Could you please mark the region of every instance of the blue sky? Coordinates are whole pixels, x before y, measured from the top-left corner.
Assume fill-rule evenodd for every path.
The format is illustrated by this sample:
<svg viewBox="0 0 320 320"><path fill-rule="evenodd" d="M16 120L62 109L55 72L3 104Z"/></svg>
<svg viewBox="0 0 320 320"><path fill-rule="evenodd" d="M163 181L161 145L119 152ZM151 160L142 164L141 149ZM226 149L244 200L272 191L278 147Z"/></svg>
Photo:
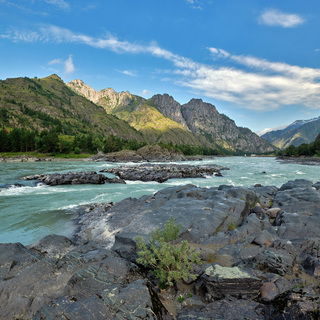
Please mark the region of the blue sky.
<svg viewBox="0 0 320 320"><path fill-rule="evenodd" d="M320 0L314 0L112 0L96 0L90 1L72 0L0 0L0 79L23 76L32 77L44 77L56 72L65 82L78 78L97 90L111 87L117 91L127 91L148 98L155 94L168 93L182 104L193 98L200 98L215 105L218 111L225 114L235 121L237 125L248 127L254 131L282 126L299 119L308 119L320 116Z"/></svg>

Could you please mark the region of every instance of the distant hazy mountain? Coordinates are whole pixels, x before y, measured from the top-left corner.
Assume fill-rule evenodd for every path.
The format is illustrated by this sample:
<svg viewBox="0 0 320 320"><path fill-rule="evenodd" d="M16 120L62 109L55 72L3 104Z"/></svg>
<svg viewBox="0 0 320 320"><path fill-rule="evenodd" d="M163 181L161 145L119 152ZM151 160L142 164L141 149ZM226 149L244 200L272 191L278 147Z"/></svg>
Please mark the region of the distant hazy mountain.
<svg viewBox="0 0 320 320"><path fill-rule="evenodd" d="M285 128L280 130L270 131L260 137L263 138L271 143L275 146L281 149L284 149L291 145L297 146L304 143L310 143L314 141L317 136L320 132L320 116L309 120L298 120L294 122Z"/></svg>

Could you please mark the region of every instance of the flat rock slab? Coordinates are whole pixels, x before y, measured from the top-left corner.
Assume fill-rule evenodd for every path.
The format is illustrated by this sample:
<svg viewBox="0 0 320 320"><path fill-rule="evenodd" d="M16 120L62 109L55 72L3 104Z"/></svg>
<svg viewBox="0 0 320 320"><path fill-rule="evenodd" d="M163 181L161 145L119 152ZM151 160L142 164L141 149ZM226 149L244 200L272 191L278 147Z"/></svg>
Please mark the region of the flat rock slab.
<svg viewBox="0 0 320 320"><path fill-rule="evenodd" d="M204 178L207 176L217 175L221 175L221 170L228 170L228 168L213 164L211 165L203 165L195 166L189 165L167 164L149 164L131 165L129 166L127 165L105 169L99 172L104 172L111 173L119 177L120 179L137 181L135 180L148 181L155 181L161 183L166 181L169 179L194 178Z"/></svg>
<svg viewBox="0 0 320 320"><path fill-rule="evenodd" d="M44 184L52 186L61 185L65 185L88 184L93 184L116 183L126 183L123 180L115 178L111 179L102 174L98 174L97 172L92 171L90 172L72 172L64 173L44 174L40 174L23 177L20 179L25 180L37 180Z"/></svg>
<svg viewBox="0 0 320 320"><path fill-rule="evenodd" d="M59 319L126 319L129 314L131 319L156 319L152 306L151 298L146 281L142 279L136 266L121 258L114 251L107 250L92 243L80 246L76 246L68 239L62 236L51 235L32 245L26 247L19 243L11 244L0 244L0 319L40 319L44 320Z"/></svg>
<svg viewBox="0 0 320 320"><path fill-rule="evenodd" d="M257 298L262 284L261 280L253 276L237 267L222 267L219 265L212 265L206 269L202 278L207 292L213 300L221 299L227 296L241 297L252 298Z"/></svg>
<svg viewBox="0 0 320 320"><path fill-rule="evenodd" d="M108 246L112 247L114 240L114 235L120 232L133 232L143 234L147 234L163 226L170 217L177 219L177 223L183 225L181 238L190 242L200 243L214 234L218 232L226 232L232 224L237 226L243 223L250 211L250 204L254 203L257 196L253 191L241 188L234 188L223 190L217 190L217 188L199 188L193 185L187 185L162 189L154 195L144 196L138 199L132 198L128 198L115 204L109 209L99 206L89 212L85 212L78 221L79 227L76 236L85 239L89 227L92 233L92 237L95 241L104 242Z"/></svg>
<svg viewBox="0 0 320 320"><path fill-rule="evenodd" d="M228 320L244 320L248 319L261 320L270 320L273 318L265 318L263 310L263 306L257 302L248 300L224 298L224 299L215 301L197 310L188 310L183 312L178 315L177 320L215 320L219 319Z"/></svg>

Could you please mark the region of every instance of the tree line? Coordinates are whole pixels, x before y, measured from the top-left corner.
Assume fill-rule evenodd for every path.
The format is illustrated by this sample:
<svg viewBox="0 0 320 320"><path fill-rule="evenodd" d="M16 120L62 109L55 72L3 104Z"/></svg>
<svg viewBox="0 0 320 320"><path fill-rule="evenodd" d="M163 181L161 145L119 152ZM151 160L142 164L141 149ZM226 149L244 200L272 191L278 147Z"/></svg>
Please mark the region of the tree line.
<svg viewBox="0 0 320 320"><path fill-rule="evenodd" d="M311 156L309 157L315 156L320 157L320 135L319 133L314 142L307 144L305 143L298 146L291 145L287 148L283 150L278 151L277 154L279 156L287 156L291 157L298 156Z"/></svg>
<svg viewBox="0 0 320 320"><path fill-rule="evenodd" d="M140 142L134 139L130 140L123 139L112 135L105 137L89 134L78 134L74 136L66 135L61 135L60 131L56 129L38 132L39 131L29 130L22 128L15 128L9 131L9 130L3 127L0 131L0 152L33 152L35 151L43 153L57 153L67 154L71 153L80 154L80 153L95 154L100 151L107 153L114 152L126 149L129 150L137 150L148 143ZM159 143L159 145L168 149L173 149L181 151L184 155L214 155L221 154L221 151L203 146L178 145L174 145L171 143Z"/></svg>
<svg viewBox="0 0 320 320"><path fill-rule="evenodd" d="M73 152L77 154L84 153L94 154L100 151L106 152L104 153L119 151L123 149L137 150L146 144L133 139L134 140L128 140L116 137L112 135L106 138L104 137L87 134L80 134L73 136L65 136L60 134L58 130L38 131L29 130L22 128L15 128L9 131L3 127L0 131L0 152L30 152L35 151L43 153L63 153L67 154Z"/></svg>

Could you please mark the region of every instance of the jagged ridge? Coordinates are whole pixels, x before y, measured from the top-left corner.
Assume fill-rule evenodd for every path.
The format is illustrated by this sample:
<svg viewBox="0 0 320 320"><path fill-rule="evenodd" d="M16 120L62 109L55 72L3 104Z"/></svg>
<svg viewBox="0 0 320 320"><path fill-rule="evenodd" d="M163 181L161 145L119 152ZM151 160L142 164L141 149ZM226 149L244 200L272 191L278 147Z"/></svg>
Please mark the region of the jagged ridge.
<svg viewBox="0 0 320 320"><path fill-rule="evenodd" d="M137 96L134 96L127 92L116 93L113 89L106 89L98 92L91 88L94 91L89 91L87 86L80 80L74 80L67 84L78 93L85 95L89 99L95 97L98 104L104 107L107 112L114 114L127 122L142 133L148 142L170 142L183 144L198 145L202 144L208 147L226 149L231 151L253 153L262 153L271 152L276 149L249 129L237 127L233 120L222 114L220 114L212 104L206 103L199 99L193 99L182 106L170 96L166 94L162 95L158 94L147 100Z"/></svg>

